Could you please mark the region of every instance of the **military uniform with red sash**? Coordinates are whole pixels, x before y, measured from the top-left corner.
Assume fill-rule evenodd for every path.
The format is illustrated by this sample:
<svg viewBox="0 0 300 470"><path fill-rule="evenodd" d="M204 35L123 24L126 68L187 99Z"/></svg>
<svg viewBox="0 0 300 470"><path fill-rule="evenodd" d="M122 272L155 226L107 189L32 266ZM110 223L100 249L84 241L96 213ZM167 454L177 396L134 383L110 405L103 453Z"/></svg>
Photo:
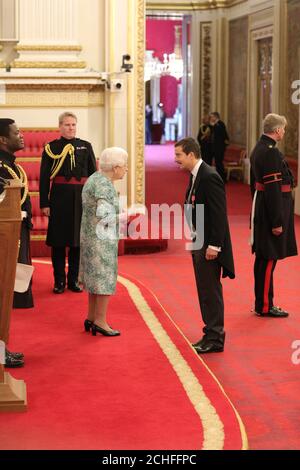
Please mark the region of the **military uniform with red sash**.
<svg viewBox="0 0 300 470"><path fill-rule="evenodd" d="M273 305L273 273L278 260L297 255L297 248L294 227L294 205L292 195L293 177L286 161L276 146L276 142L267 135L262 135L252 152L250 157L251 165L251 189L253 198L252 217L252 251L256 256L254 269L255 281L255 310L258 315L284 316L276 313L276 309ZM271 229L283 228L281 235L274 235Z"/></svg>
<svg viewBox="0 0 300 470"><path fill-rule="evenodd" d="M89 176L96 171L96 159L91 144L78 138L68 139L62 137L47 144L42 156L40 175L40 208L50 207L50 213L46 244L52 247L52 260L54 271L55 285L64 287L66 282L65 265L66 247L69 247L68 260L69 264L67 284L75 291L80 290L76 287L78 275L80 252L80 228L82 212L82 206L81 195L83 186Z"/></svg>

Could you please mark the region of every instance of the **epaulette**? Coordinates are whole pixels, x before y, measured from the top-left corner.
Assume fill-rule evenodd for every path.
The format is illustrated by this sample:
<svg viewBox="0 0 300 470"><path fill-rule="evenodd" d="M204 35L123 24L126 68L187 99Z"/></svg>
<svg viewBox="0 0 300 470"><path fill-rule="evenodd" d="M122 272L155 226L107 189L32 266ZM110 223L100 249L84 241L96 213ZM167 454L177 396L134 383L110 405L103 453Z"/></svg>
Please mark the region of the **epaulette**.
<svg viewBox="0 0 300 470"><path fill-rule="evenodd" d="M67 156L69 155L71 162L71 169L76 166L75 159L75 150L72 144L70 143L66 145L65 146L60 154L53 154L52 150L51 149L50 144L45 145L45 151L48 156L53 160L50 179L52 179L56 176L63 164Z"/></svg>

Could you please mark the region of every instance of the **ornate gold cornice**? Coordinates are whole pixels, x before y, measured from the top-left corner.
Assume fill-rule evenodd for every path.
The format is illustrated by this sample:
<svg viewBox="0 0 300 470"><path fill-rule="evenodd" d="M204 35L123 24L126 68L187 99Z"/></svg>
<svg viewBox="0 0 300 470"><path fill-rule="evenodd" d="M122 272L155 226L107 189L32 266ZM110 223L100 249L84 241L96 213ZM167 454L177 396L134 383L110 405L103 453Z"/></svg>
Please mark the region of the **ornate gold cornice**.
<svg viewBox="0 0 300 470"><path fill-rule="evenodd" d="M18 45L13 48L17 51L78 51L78 52L82 51L82 47L78 45Z"/></svg>
<svg viewBox="0 0 300 470"><path fill-rule="evenodd" d="M62 68L67 69L71 68L75 69L82 69L86 67L86 62L84 61L55 61L57 62L40 61L34 62L36 61L14 61L11 66L17 68Z"/></svg>
<svg viewBox="0 0 300 470"><path fill-rule="evenodd" d="M30 87L22 90L18 89L11 90L7 90L6 97L6 101L4 105L0 105L0 109L5 107L14 108L56 108L77 107L82 108L103 107L105 99L103 90L89 93L87 90L79 90L75 91L71 89L67 90L60 90L60 86L59 86L51 90L46 90L41 87L34 92Z"/></svg>
<svg viewBox="0 0 300 470"><path fill-rule="evenodd" d="M28 75L24 70L24 75L19 74L15 75L11 72L8 77L8 75L0 77L0 81L11 76L14 78L21 79L29 79L37 81L38 80L45 79L49 79L56 80L57 78L61 80L68 81L76 79L76 80L84 78L91 79L100 79L100 76L92 77L87 76L89 77L84 76L82 77L78 77L78 75L70 75L68 72L68 75L64 75L57 77L57 75L51 75L51 71L49 71L49 75L44 75L46 74L40 75ZM100 85L104 87L104 82L103 81Z"/></svg>
<svg viewBox="0 0 300 470"><path fill-rule="evenodd" d="M184 1L174 3L160 2L149 0L147 0L147 10L182 11L191 11L208 10L224 8L229 8L245 2L248 0L208 0L188 1L184 2Z"/></svg>
<svg viewBox="0 0 300 470"><path fill-rule="evenodd" d="M101 84L97 85L91 84L76 84L72 83L68 84L52 83L11 83L7 82L6 85L6 90L17 90L30 91L34 90L51 91L55 90L60 92L63 90L72 91L77 90L75 91L96 92L105 92L105 86Z"/></svg>

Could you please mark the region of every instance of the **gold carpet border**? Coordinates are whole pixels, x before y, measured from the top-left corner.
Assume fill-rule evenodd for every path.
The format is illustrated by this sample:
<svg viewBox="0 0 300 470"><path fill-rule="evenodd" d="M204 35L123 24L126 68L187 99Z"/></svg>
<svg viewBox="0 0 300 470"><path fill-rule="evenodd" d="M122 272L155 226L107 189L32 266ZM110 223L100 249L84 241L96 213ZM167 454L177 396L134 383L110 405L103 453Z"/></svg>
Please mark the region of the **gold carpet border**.
<svg viewBox="0 0 300 470"><path fill-rule="evenodd" d="M143 296L139 288L132 282L122 276L118 276L118 281L125 287L143 319L166 356L179 379L186 393L201 421L203 428L203 450L223 450L225 437L223 424L215 409L206 395L201 385L192 370L179 351L153 312Z"/></svg>
<svg viewBox="0 0 300 470"><path fill-rule="evenodd" d="M190 342L183 332L174 321L170 315L166 310L152 290L147 287L141 282L139 281L140 284L148 290L162 309L168 318L172 323L177 330L184 338L190 347L197 356L200 361L215 381L223 394L228 401L234 412L238 422L240 430L242 441L242 450L249 450L249 445L248 438L245 426L237 410L227 394L223 386L219 380L213 372L208 366L200 355L198 355L192 346Z"/></svg>

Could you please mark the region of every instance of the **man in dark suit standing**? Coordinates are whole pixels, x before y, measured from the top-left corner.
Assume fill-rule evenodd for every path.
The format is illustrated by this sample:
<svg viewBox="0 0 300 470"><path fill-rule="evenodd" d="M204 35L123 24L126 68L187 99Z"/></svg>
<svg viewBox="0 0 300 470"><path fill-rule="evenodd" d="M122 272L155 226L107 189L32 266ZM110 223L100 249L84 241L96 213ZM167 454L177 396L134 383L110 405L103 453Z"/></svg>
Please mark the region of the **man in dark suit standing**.
<svg viewBox="0 0 300 470"><path fill-rule="evenodd" d="M278 260L297 255L297 248L294 227L294 205L292 195L293 177L283 156L275 145L283 139L287 122L284 116L280 116L276 114L268 114L265 118L263 124L263 133L252 152L250 157L251 165L251 188L253 199L253 204L251 222L251 237L252 251L255 255L254 273L255 281L255 312L258 316L273 317L287 317L289 313L273 305L273 273Z"/></svg>
<svg viewBox="0 0 300 470"><path fill-rule="evenodd" d="M203 159L207 164L212 165L212 160L213 156L212 151L212 127L210 124L210 120L209 115L205 115L203 118L202 123L199 129L197 140L200 146L201 151L201 155Z"/></svg>
<svg viewBox="0 0 300 470"><path fill-rule="evenodd" d="M212 127L212 150L213 156L215 160L216 169L222 178L225 183L226 180L226 176L224 167L223 163L226 146L229 142L229 139L225 124L220 118L220 114L217 112L212 112L210 115L210 123Z"/></svg>
<svg viewBox="0 0 300 470"><path fill-rule="evenodd" d="M201 159L200 148L197 142L191 138L185 138L175 144L175 161L184 169L190 172L190 183L186 193L185 205L187 221L191 230L193 243L192 256L194 270L202 318L205 325L203 329L204 334L202 339L192 345L198 353L221 352L224 348L225 335L224 326L224 306L221 280L221 272L223 271L222 277L228 277L232 279L235 277L234 266L226 205L224 184L218 173ZM199 220L199 212L196 208L200 205L204 205L204 240L203 247L199 246L200 232L203 227L203 221Z"/></svg>

